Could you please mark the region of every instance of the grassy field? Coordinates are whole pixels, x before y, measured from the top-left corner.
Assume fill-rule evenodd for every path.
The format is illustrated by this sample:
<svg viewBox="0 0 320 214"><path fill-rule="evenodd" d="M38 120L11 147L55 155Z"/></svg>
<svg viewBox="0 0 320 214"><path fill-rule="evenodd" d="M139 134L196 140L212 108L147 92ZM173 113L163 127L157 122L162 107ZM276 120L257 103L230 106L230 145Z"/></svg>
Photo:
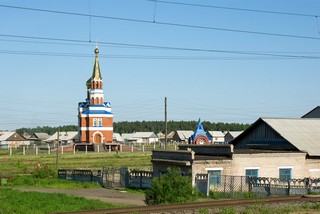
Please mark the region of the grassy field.
<svg viewBox="0 0 320 214"><path fill-rule="evenodd" d="M59 154L58 159L58 169L100 169L103 167L108 167L112 166L117 167L123 166L130 167L151 167L151 152L149 151L147 152L121 152L117 153L113 152L99 152L101 153L93 152L77 152L76 154L70 153ZM44 167L47 163L50 168L56 167L56 153L47 154L43 153L37 155L33 154L22 155L21 151L13 152L12 156L9 155L8 150L0 150L0 175L16 175L29 174L33 172L33 171L39 162Z"/></svg>
<svg viewBox="0 0 320 214"><path fill-rule="evenodd" d="M4 189L0 188L0 195L1 201L0 210L0 214L9 214L13 213L18 214L40 214L58 212L89 210L99 209L106 208L113 208L120 207L115 205L107 203L102 202L98 200L89 200L82 197L67 196L67 195L55 193L47 193L27 192L23 192L11 189Z"/></svg>

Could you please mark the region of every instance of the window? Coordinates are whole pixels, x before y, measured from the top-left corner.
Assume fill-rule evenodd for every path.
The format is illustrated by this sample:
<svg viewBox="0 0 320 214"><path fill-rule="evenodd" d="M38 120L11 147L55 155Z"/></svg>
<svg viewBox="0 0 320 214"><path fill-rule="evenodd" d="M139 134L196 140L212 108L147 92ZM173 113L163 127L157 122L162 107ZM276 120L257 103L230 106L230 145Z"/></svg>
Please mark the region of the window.
<svg viewBox="0 0 320 214"><path fill-rule="evenodd" d="M98 118L98 126L101 127L102 127L102 118Z"/></svg>
<svg viewBox="0 0 320 214"><path fill-rule="evenodd" d="M245 174L247 178L246 179L246 183L249 183L249 181L248 177L252 177L257 178L258 176L258 169L246 169L245 172Z"/></svg>
<svg viewBox="0 0 320 214"><path fill-rule="evenodd" d="M286 181L292 178L291 175L292 177L292 168L279 168L279 178L280 180L284 180Z"/></svg>
<svg viewBox="0 0 320 214"><path fill-rule="evenodd" d="M97 118L93 118L93 126L96 127L97 127Z"/></svg>
<svg viewBox="0 0 320 214"><path fill-rule="evenodd" d="M221 170L209 170L207 171L209 175L209 181L210 187L216 187L221 185Z"/></svg>

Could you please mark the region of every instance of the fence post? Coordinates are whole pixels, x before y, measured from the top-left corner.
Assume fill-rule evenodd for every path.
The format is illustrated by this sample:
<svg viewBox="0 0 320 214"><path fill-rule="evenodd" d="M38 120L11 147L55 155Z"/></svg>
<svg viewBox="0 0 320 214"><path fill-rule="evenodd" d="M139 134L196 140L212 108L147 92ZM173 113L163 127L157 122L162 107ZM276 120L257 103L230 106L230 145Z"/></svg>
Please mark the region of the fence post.
<svg viewBox="0 0 320 214"><path fill-rule="evenodd" d="M9 153L11 157L12 155L12 147L9 147Z"/></svg>
<svg viewBox="0 0 320 214"><path fill-rule="evenodd" d="M290 195L290 179L287 180L288 184L288 195Z"/></svg>
<svg viewBox="0 0 320 214"><path fill-rule="evenodd" d="M75 154L76 146L74 144L73 149L73 154Z"/></svg>
<svg viewBox="0 0 320 214"><path fill-rule="evenodd" d="M51 149L49 144L48 147L48 154L50 154L50 149Z"/></svg>
<svg viewBox="0 0 320 214"><path fill-rule="evenodd" d="M25 155L25 146L23 146L23 155Z"/></svg>
<svg viewBox="0 0 320 214"><path fill-rule="evenodd" d="M131 145L131 150L133 153L133 145Z"/></svg>
<svg viewBox="0 0 320 214"><path fill-rule="evenodd" d="M87 146L86 144L85 149L86 155L87 153Z"/></svg>
<svg viewBox="0 0 320 214"><path fill-rule="evenodd" d="M38 147L37 146L35 147L36 155L38 155Z"/></svg>

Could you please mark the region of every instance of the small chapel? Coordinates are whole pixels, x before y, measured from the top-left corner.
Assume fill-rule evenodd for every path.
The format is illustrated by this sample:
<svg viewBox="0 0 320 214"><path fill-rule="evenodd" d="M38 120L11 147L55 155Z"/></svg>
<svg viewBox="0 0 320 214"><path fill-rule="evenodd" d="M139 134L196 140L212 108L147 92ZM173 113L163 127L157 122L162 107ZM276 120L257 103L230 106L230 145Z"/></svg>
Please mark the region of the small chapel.
<svg viewBox="0 0 320 214"><path fill-rule="evenodd" d="M87 90L87 97L85 102L79 102L78 107L78 131L79 143L94 144L101 144L112 143L113 137L113 115L111 111L111 106L110 102L105 102L104 100L103 81L101 73L98 59L99 49L96 47L94 51L95 55L95 60L91 77L87 80L86 84Z"/></svg>

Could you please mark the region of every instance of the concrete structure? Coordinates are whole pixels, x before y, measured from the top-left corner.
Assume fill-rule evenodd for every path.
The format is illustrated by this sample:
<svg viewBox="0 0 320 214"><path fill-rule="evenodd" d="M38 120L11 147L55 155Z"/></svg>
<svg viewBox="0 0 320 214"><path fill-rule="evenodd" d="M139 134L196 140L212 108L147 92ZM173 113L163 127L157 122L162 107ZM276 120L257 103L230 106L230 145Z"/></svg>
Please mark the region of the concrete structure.
<svg viewBox="0 0 320 214"><path fill-rule="evenodd" d="M112 143L113 139L113 115L111 112L111 106L110 102L104 102L103 82L98 60L98 55L99 51L97 47L95 50L95 59L93 71L91 76L86 83L87 89L87 97L85 102L80 102L78 105L78 129L79 143L85 143L89 144L98 143Z"/></svg>
<svg viewBox="0 0 320 214"><path fill-rule="evenodd" d="M217 186L220 177L224 175L237 176L271 177L283 179L312 177L313 178L320 178L320 119L272 119L260 118L245 131L232 141L232 144L194 145L180 145L178 151L162 151L154 150L152 156L153 170L154 176L159 176L166 171L166 167L180 167L183 172L186 173L191 170L194 183L196 174L202 174L207 173L210 177L210 185Z"/></svg>

